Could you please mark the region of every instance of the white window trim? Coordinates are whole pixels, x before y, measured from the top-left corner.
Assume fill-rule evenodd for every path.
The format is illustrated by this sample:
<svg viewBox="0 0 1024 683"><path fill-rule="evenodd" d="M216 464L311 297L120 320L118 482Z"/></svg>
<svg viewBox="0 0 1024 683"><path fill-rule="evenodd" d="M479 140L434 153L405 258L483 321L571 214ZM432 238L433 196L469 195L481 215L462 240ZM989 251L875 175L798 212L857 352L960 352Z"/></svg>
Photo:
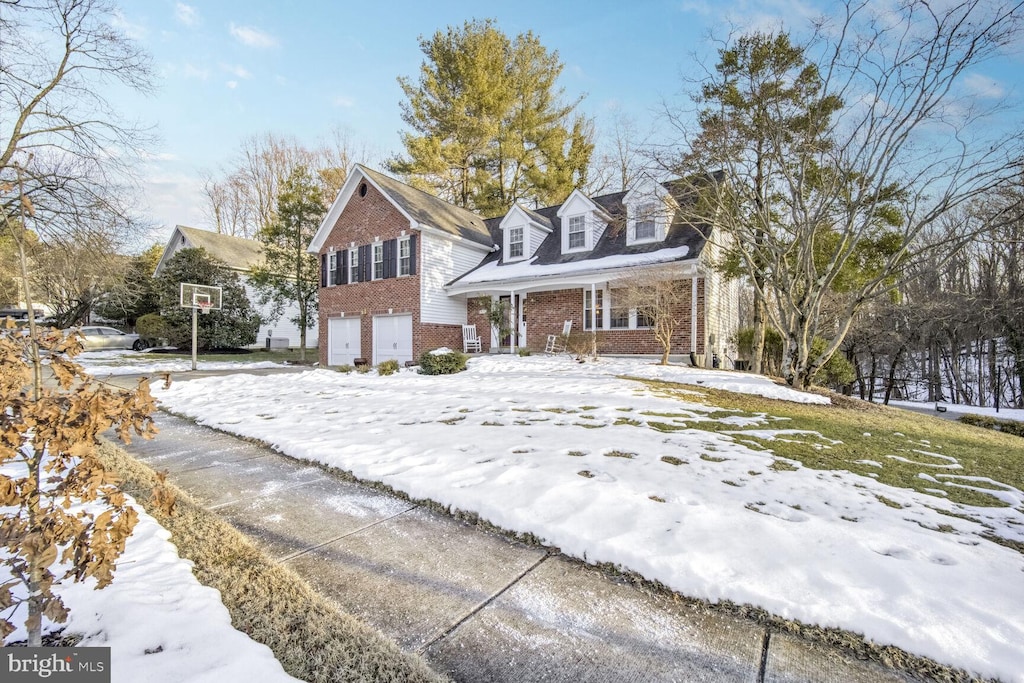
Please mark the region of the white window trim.
<svg viewBox="0 0 1024 683"><path fill-rule="evenodd" d="M412 264L411 263L411 253L409 253L410 242L410 238L407 236L398 239L397 246L397 250L396 259L397 257L396 271L397 277L407 277L411 275ZM407 253L408 265L407 272L402 273L403 247Z"/></svg>
<svg viewBox="0 0 1024 683"><path fill-rule="evenodd" d="M337 251L329 252L328 259L328 265L327 286L333 286L337 284L338 276L337 278L338 268L338 257L339 253Z"/></svg>
<svg viewBox="0 0 1024 683"><path fill-rule="evenodd" d="M524 260L529 252L528 245L528 235L527 224L510 226L505 229L506 254L505 261L510 262ZM519 242L522 246L522 254L514 256L512 254L512 246L514 243L512 240L512 235L515 230L521 231L522 240Z"/></svg>
<svg viewBox="0 0 1024 683"><path fill-rule="evenodd" d="M351 285L359 282L358 274L359 268L359 252L358 248L353 248L349 250L349 264L348 262L349 276L348 281Z"/></svg>
<svg viewBox="0 0 1024 683"><path fill-rule="evenodd" d="M667 231L667 208L662 201L645 201L627 205L627 246L664 241ZM648 209L653 210L653 216L655 227L654 237L636 238L637 217Z"/></svg>
<svg viewBox="0 0 1024 683"><path fill-rule="evenodd" d="M371 247L371 280L374 281L384 279L384 257L383 242L374 242ZM379 262L381 273L379 278L377 274L377 266ZM378 261L377 256L379 252L380 256L380 260Z"/></svg>
<svg viewBox="0 0 1024 683"><path fill-rule="evenodd" d="M575 253L589 251L593 248L593 237L591 227L593 218L589 213L568 215L562 219L562 224L565 228L563 232L563 253ZM570 239L569 226L573 218L578 218L583 217L583 227L584 243L582 246L574 247L569 246Z"/></svg>

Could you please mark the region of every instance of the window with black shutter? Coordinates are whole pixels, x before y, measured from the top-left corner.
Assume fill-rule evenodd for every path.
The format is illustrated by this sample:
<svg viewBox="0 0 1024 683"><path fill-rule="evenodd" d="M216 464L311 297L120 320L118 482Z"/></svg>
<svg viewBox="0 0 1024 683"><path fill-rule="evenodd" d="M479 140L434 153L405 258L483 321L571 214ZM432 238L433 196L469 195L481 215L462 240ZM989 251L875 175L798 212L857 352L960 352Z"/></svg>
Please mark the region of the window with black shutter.
<svg viewBox="0 0 1024 683"><path fill-rule="evenodd" d="M397 240L394 239L383 242L383 278L394 278L396 275L396 248Z"/></svg>
<svg viewBox="0 0 1024 683"><path fill-rule="evenodd" d="M338 253L337 284L347 284L348 280L348 250L343 250Z"/></svg>
<svg viewBox="0 0 1024 683"><path fill-rule="evenodd" d="M364 245L359 247L359 267L360 271L359 280L362 282L369 281L372 279L371 275L372 271L371 250L371 245Z"/></svg>
<svg viewBox="0 0 1024 683"><path fill-rule="evenodd" d="M358 248L349 249L349 281L352 283L356 283L361 280L360 273L360 252Z"/></svg>

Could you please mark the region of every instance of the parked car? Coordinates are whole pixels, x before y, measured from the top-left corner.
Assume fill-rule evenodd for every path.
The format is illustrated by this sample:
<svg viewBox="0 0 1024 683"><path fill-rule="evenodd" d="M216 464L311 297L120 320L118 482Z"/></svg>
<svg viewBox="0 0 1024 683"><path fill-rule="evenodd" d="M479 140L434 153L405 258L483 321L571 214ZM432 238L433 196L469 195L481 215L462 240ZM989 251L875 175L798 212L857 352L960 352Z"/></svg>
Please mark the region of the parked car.
<svg viewBox="0 0 1024 683"><path fill-rule="evenodd" d="M77 329L83 337L84 349L89 350L128 349L141 350L145 348L145 343L140 339L138 334L126 333L111 327L95 326L85 326Z"/></svg>

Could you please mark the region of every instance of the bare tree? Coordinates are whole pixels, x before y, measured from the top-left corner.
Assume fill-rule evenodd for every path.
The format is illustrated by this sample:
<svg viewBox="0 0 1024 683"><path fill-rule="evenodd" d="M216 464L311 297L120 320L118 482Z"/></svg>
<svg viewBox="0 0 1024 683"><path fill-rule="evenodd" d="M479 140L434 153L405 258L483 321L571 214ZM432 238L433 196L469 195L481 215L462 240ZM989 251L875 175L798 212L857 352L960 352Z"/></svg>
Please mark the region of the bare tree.
<svg viewBox="0 0 1024 683"><path fill-rule="evenodd" d="M616 299L623 307L635 309L637 317L643 319L645 325L652 328L654 336L662 348L661 364L667 366L674 338L684 321L687 307L690 302L690 288L686 286L686 282L662 270L639 270L616 282Z"/></svg>
<svg viewBox="0 0 1024 683"><path fill-rule="evenodd" d="M721 61L706 80L699 136L688 138L686 161L674 168L692 172L723 171L726 182L701 186L706 200L697 219L711 220L738 240L726 260L749 274L764 298L772 324L785 333L784 375L795 387L802 387L839 347L864 303L895 288L911 265L936 253L949 258L977 235L965 224L946 241L924 240L938 220L1014 175L1022 152L1020 136L990 123L999 106L984 107L964 88L964 73L1008 48L1021 34L1022 5L970 0L939 6L920 0L911 0L883 10L873 3L848 0L839 6L838 19L820 19L788 68L769 82L752 80L753 68L776 44L780 36L744 36L720 53ZM749 105L776 92L778 87L794 88L793 97L766 108ZM831 324L821 315L824 305L841 299L842 307ZM815 336L828 340L820 352L811 353Z"/></svg>

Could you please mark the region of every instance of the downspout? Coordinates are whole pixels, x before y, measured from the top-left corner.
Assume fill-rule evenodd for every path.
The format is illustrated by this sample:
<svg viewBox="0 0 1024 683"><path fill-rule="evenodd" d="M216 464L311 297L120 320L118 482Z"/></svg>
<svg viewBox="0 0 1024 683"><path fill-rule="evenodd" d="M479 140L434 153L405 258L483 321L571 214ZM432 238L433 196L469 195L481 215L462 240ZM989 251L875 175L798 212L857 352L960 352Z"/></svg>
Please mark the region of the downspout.
<svg viewBox="0 0 1024 683"><path fill-rule="evenodd" d="M697 335L698 329L697 320L698 312L697 299L698 289L697 278L695 275L691 280L691 345L691 353L697 353Z"/></svg>

